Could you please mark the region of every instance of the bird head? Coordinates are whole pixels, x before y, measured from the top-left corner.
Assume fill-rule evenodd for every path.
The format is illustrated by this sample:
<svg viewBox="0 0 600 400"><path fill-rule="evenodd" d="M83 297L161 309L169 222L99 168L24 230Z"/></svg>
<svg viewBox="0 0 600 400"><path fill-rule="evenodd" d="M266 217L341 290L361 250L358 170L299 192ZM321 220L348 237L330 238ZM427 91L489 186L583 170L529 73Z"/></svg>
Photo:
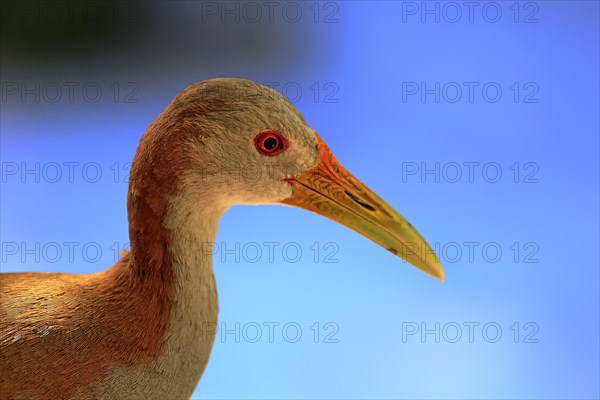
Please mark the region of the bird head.
<svg viewBox="0 0 600 400"><path fill-rule="evenodd" d="M294 106L275 90L247 80L227 78L219 78L196 83L179 93L165 110L160 131L181 132L180 142L184 143L187 168L186 186L203 187L202 197L219 198L227 207L236 204L281 204L303 208L331 219L359 233L418 268L443 281L443 269L434 252L413 226L389 205L343 167L336 159L325 142L311 128Z"/></svg>

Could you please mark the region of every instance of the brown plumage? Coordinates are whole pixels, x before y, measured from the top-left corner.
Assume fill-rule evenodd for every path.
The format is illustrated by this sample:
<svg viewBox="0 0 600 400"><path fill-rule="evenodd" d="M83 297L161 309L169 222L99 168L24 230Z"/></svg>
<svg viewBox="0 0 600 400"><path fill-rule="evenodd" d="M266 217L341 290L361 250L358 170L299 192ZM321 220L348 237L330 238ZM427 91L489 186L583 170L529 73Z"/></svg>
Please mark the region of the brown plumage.
<svg viewBox="0 0 600 400"><path fill-rule="evenodd" d="M214 338L214 331L206 334L206 326L216 326L218 311L217 296L209 250L205 244L214 241L220 215L233 204L283 204L299 206L329 217L361 233L425 271L439 278L443 276L439 261L408 251L410 242L430 251L424 240L402 217L343 168L294 107L275 91L249 81L236 79L214 79L194 84L180 93L150 125L140 141L132 166L127 201L131 252L105 271L86 275L51 273L12 273L0 275L0 399L186 398L191 395L206 366ZM256 166L260 174L249 177L241 172L250 165Z"/></svg>

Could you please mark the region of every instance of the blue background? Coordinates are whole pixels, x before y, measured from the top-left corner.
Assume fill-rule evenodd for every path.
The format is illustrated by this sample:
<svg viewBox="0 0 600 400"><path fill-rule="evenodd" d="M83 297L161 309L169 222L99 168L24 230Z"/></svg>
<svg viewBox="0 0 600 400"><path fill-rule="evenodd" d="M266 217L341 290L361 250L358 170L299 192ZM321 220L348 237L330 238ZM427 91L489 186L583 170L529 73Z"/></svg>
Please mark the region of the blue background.
<svg viewBox="0 0 600 400"><path fill-rule="evenodd" d="M223 3L120 3L81 27L65 16L58 18L69 28L54 36L33 28L32 15L52 20L45 8L17 15L12 38L2 38L1 183L2 272L35 271L96 272L113 264L116 248L127 247L126 196L127 170L142 132L177 92L192 82L218 76L244 77L263 83L272 82L289 97L348 169L402 213L438 251L446 273L446 283L438 282L346 228L303 210L281 207L234 207L222 218L217 242L237 254L216 254L214 264L219 293L221 327L238 333L218 334L208 366L193 398L437 398L599 399L599 3L594 1L481 2L470 19L466 3L358 2L297 3L283 15L283 2L269 20L266 5L258 1L261 17L239 3L227 3L234 13L221 15ZM64 82L78 83L71 102ZM82 94L84 85L102 88L96 103L94 90ZM271 260L265 242L278 242ZM65 162L76 162L72 183ZM266 323L277 323L271 344ZM421 84L439 91L422 96ZM465 85L475 85L472 99ZM22 173L38 164L38 172ZM259 325L263 334L253 343ZM297 343L295 327L303 329ZM37 94L22 94L25 86Z"/></svg>

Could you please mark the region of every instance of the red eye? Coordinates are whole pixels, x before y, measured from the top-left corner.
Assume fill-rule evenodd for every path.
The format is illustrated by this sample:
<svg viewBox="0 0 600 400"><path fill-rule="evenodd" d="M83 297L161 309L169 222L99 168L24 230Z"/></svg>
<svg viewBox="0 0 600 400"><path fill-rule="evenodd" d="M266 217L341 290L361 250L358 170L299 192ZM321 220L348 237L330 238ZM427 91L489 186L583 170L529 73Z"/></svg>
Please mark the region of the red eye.
<svg viewBox="0 0 600 400"><path fill-rule="evenodd" d="M265 131L258 134L255 138L255 145L257 149L261 154L269 156L273 156L281 153L288 148L288 144L287 140L277 131Z"/></svg>

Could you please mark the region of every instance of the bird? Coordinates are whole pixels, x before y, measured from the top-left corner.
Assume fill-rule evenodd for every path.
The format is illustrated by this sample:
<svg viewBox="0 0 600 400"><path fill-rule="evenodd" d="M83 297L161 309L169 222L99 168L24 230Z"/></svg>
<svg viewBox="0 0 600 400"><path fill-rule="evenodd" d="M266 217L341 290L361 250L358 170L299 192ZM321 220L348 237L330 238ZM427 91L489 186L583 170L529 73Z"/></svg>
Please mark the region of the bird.
<svg viewBox="0 0 600 400"><path fill-rule="evenodd" d="M429 245L411 224L388 204L343 167L320 136L312 129L298 110L277 91L250 80L238 78L213 78L194 83L181 91L149 125L140 139L131 167L127 195L127 212L130 248L115 264L102 271L88 274L46 273L0 273L0 399L186 399L191 396L207 365L216 331L203 329L209 324L218 325L218 299L209 244L215 242L220 216L233 205L276 204L304 208L348 227L437 279L445 279L441 263ZM250 166L254 169L252 174L244 173Z"/></svg>

